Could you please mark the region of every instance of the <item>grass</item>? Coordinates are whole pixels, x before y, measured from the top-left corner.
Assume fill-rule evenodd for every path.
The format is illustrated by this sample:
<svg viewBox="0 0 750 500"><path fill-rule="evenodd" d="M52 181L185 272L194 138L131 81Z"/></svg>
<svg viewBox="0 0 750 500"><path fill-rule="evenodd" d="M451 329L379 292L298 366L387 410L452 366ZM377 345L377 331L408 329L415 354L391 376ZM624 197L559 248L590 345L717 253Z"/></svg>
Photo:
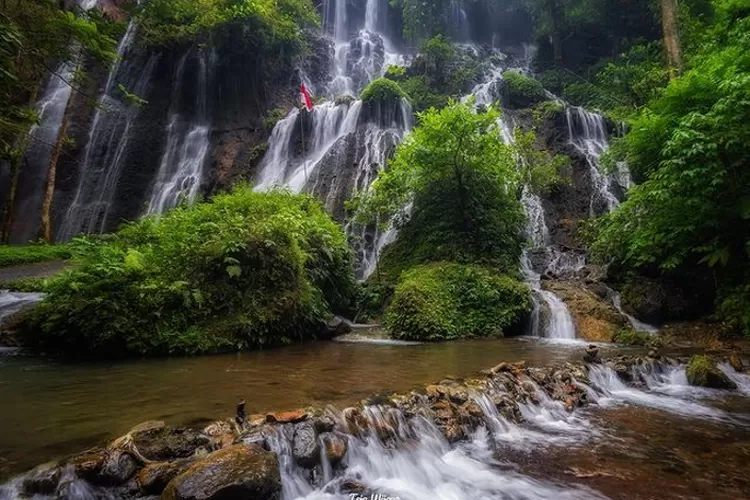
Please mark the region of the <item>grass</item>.
<svg viewBox="0 0 750 500"><path fill-rule="evenodd" d="M33 245L0 245L0 268L16 265L30 264L32 263L57 260L66 260L71 258L71 251L68 245L52 245L37 244Z"/></svg>

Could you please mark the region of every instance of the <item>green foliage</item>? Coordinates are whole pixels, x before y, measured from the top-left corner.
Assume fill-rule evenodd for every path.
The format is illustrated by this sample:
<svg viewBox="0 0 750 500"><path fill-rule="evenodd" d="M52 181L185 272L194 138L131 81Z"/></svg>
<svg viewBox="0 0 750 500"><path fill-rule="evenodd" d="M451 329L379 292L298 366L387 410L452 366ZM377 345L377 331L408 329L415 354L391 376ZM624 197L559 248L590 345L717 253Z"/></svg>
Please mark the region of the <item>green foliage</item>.
<svg viewBox="0 0 750 500"><path fill-rule="evenodd" d="M399 84L392 80L385 78L380 78L371 82L362 92L360 98L364 103L375 102L388 102L397 101L404 97L407 97L405 93L399 85Z"/></svg>
<svg viewBox="0 0 750 500"><path fill-rule="evenodd" d="M389 220L409 203L413 204L410 218L403 226L398 240L387 248L382 258L382 269L395 278L400 271L416 264L433 261L448 261L489 264L507 273L517 270L522 244L523 209L516 197L520 184L514 149L503 143L497 123L500 114L492 108L482 114L475 114L469 105L452 103L441 110L432 109L419 115L420 124L398 148L388 170L380 175L362 201L361 217Z"/></svg>
<svg viewBox="0 0 750 500"><path fill-rule="evenodd" d="M736 385L719 369L715 360L705 355L694 355L691 358L686 369L687 378L690 385L720 389L735 389Z"/></svg>
<svg viewBox="0 0 750 500"><path fill-rule="evenodd" d="M0 284L0 288L16 292L22 292L26 293L35 292L42 292L46 291L46 286L50 279L43 277L31 277L29 278L22 278Z"/></svg>
<svg viewBox="0 0 750 500"><path fill-rule="evenodd" d="M448 32L448 25L450 4L449 0L435 0L431 1L419 0L395 0L402 7L402 15L404 22L403 29L405 38L415 41L419 41L431 38L439 34Z"/></svg>
<svg viewBox="0 0 750 500"><path fill-rule="evenodd" d="M51 0L3 2L0 8L0 159L16 159L22 152L18 148L22 141L17 141L39 118L33 109L35 97L41 83L57 61L71 60L83 53L106 63L113 61L116 57L114 38L118 31L112 22L105 21L98 13L76 14L62 10L58 2Z"/></svg>
<svg viewBox="0 0 750 500"><path fill-rule="evenodd" d="M480 266L445 263L435 263L414 268L403 274L385 315L386 325L394 337L406 340L436 341L470 337L502 336L503 332L517 325L530 307L529 290L523 283Z"/></svg>
<svg viewBox="0 0 750 500"><path fill-rule="evenodd" d="M397 69L395 75L386 73L385 77L399 82L400 86L411 98L415 111L423 111L433 107L441 108L447 105L450 98L457 98L466 93L479 73L480 67L478 59L471 53L455 46L444 36L438 35L423 43L413 64L402 75Z"/></svg>
<svg viewBox="0 0 750 500"><path fill-rule="evenodd" d="M384 77L397 82L405 78L407 73L405 66L389 65L384 73Z"/></svg>
<svg viewBox="0 0 750 500"><path fill-rule="evenodd" d="M265 128L269 131L273 129L277 123L285 117L287 113L287 110L283 108L275 108L267 111L264 117L264 124Z"/></svg>
<svg viewBox="0 0 750 500"><path fill-rule="evenodd" d="M717 24L711 27L712 36L691 59L692 67L682 76L672 81L631 121L629 133L618 146L632 170L643 182L629 191L629 198L620 208L599 222L592 248L599 258L633 268L659 268L668 275L682 273L697 266L709 268L714 275L719 292L728 302L721 308L725 319L738 326L744 326L750 306L740 307L733 290L742 290L749 265L750 233L750 152L746 146L750 141L750 33L750 16L737 17L730 1L716 1Z"/></svg>
<svg viewBox="0 0 750 500"><path fill-rule="evenodd" d="M151 0L142 4L136 17L147 41L151 44L166 45L189 41L209 39L219 29L231 24L242 25L242 34L252 40L257 47L269 48L300 44L302 39L302 28L319 24L319 17L310 0Z"/></svg>
<svg viewBox="0 0 750 500"><path fill-rule="evenodd" d="M517 128L514 135L515 139L513 146L520 160L519 165L521 176L521 186L528 186L534 193L541 194L554 186L563 184L564 180L561 174L570 164L570 157L559 154L553 156L548 151L537 146L537 139L533 130L525 132ZM551 112L558 113L557 107Z"/></svg>
<svg viewBox="0 0 750 500"><path fill-rule="evenodd" d="M331 312L346 309L353 298L354 288L351 254L342 231L311 197L283 192L257 193L242 185L229 194L216 196L211 202L177 208L157 220L149 218L127 225L110 237L79 240L76 251L82 256L79 265L47 283L48 297L33 311L24 329L27 341L33 346L69 354L110 356L198 353L255 348L313 337Z"/></svg>
<svg viewBox="0 0 750 500"><path fill-rule="evenodd" d="M514 108L525 108L530 107L547 99L545 91L541 83L534 79L521 74L515 71L509 70L503 73L503 88L502 92L504 105Z"/></svg>
<svg viewBox="0 0 750 500"><path fill-rule="evenodd" d="M653 346L657 338L647 332L642 332L627 328L628 329L622 329L613 336L612 341L616 343L631 346Z"/></svg>
<svg viewBox="0 0 750 500"><path fill-rule="evenodd" d="M72 257L71 246L62 244L57 245L35 244L33 245L0 245L0 267L28 264L39 262L57 260L66 260Z"/></svg>
<svg viewBox="0 0 750 500"><path fill-rule="evenodd" d="M356 300L356 311L355 322L361 322L377 320L384 310L390 301L394 291L394 286L390 283L371 280L359 285Z"/></svg>
<svg viewBox="0 0 750 500"><path fill-rule="evenodd" d="M728 327L737 332L743 333L746 338L750 338L750 297L750 286L746 283L731 287L727 287L722 290L717 300L717 307L716 314L719 319L724 321Z"/></svg>

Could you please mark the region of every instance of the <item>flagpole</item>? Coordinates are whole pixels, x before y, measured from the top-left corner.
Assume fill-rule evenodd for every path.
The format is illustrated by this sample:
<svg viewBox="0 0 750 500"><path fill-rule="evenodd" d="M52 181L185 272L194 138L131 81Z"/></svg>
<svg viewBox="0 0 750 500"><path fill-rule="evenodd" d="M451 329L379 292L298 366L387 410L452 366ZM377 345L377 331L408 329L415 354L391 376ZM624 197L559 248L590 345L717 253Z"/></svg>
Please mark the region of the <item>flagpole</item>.
<svg viewBox="0 0 750 500"><path fill-rule="evenodd" d="M305 187L308 181L307 166L307 158L305 146L304 129L304 120L302 119L300 120L301 136L302 146L303 162L303 166L305 178Z"/></svg>

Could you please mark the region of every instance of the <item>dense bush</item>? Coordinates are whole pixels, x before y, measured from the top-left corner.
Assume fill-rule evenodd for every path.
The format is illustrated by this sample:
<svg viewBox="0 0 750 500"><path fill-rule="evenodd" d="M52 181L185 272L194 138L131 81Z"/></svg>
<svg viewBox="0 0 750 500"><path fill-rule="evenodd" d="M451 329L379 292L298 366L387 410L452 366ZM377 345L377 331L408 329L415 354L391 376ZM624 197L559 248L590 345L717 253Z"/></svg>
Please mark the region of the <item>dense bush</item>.
<svg viewBox="0 0 750 500"><path fill-rule="evenodd" d="M747 147L750 139L750 12L735 2L716 0L715 24L707 30L710 35L690 59L692 66L684 75L673 80L631 120L630 131L617 148L642 183L630 189L628 199L619 209L600 221L593 249L598 258L632 269L657 269L667 276L684 276L699 268L712 275L719 299L718 310L722 317L749 334L750 305L743 299L750 274L748 252L750 237L750 153Z"/></svg>
<svg viewBox="0 0 750 500"><path fill-rule="evenodd" d="M471 337L501 336L505 332L517 325L530 308L529 290L523 283L480 266L445 263L436 263L414 268L404 273L395 291L393 299L386 312L386 324L393 336L400 339L434 341Z"/></svg>
<svg viewBox="0 0 750 500"><path fill-rule="evenodd" d="M407 95L395 81L385 78L380 78L371 82L362 92L360 98L364 103L377 102L390 102L399 100Z"/></svg>
<svg viewBox="0 0 750 500"><path fill-rule="evenodd" d="M515 71L509 70L503 73L502 97L504 105L511 108L528 108L547 99L545 91L541 83L534 79L521 74Z"/></svg>
<svg viewBox="0 0 750 500"><path fill-rule="evenodd" d="M67 245L49 245L40 244L36 245L0 245L0 267L5 267L13 265L18 265L55 260L65 260L71 258L71 247Z"/></svg>
<svg viewBox="0 0 750 500"><path fill-rule="evenodd" d="M93 354L115 356L146 354L198 353L261 347L315 336L331 311L348 307L354 292L351 256L344 234L312 198L283 192L255 193L248 187L238 187L230 194L217 196L211 202L178 208L159 219L148 218L126 226L111 237L79 240L80 265L47 283L48 296L30 317L25 329L27 339L35 347L80 355Z"/></svg>

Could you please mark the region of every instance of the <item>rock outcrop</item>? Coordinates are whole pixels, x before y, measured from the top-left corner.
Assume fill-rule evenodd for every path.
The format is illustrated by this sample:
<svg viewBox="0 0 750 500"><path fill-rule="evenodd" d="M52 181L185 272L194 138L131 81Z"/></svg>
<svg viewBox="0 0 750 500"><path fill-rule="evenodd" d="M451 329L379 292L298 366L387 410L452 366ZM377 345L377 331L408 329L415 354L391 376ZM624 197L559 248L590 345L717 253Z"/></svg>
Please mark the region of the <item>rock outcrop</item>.
<svg viewBox="0 0 750 500"><path fill-rule="evenodd" d="M592 291L589 287L576 281L544 281L544 288L553 292L565 302L569 309L575 325L578 336L588 341L597 342L610 342L614 336L620 329L628 326L628 320L614 306Z"/></svg>

